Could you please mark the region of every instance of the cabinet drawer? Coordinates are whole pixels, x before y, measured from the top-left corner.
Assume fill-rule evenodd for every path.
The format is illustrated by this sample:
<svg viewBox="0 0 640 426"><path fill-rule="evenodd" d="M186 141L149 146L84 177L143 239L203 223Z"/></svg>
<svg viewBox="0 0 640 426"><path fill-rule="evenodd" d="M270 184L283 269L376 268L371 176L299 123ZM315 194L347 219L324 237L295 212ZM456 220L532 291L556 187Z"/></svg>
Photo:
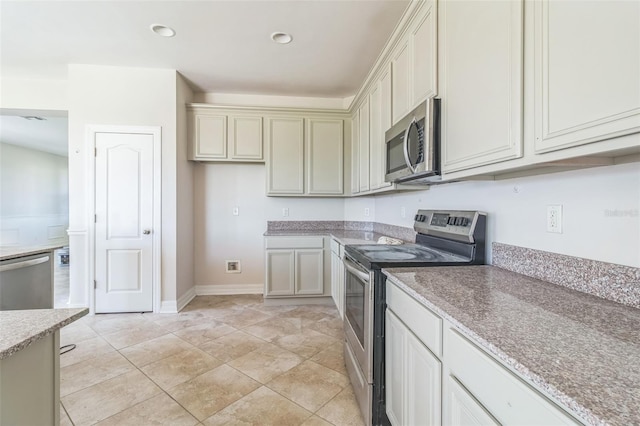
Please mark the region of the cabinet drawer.
<svg viewBox="0 0 640 426"><path fill-rule="evenodd" d="M309 248L324 248L324 238L320 236L308 237L297 237L293 236L291 237L267 237L265 240L265 249L286 249Z"/></svg>
<svg viewBox="0 0 640 426"><path fill-rule="evenodd" d="M579 425L579 423L520 379L503 367L477 347L452 329L448 329L445 338L445 358L448 363L451 374L502 424L535 425Z"/></svg>
<svg viewBox="0 0 640 426"><path fill-rule="evenodd" d="M387 305L411 330L436 356L442 357L442 319L415 300L388 280L386 283L386 301Z"/></svg>

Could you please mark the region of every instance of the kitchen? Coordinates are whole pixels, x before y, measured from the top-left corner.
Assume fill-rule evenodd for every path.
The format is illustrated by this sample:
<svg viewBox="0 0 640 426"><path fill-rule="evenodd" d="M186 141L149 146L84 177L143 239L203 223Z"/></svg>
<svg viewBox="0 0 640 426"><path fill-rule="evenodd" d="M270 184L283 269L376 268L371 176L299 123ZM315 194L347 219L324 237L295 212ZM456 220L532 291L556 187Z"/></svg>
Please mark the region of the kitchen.
<svg viewBox="0 0 640 426"><path fill-rule="evenodd" d="M508 47L494 43L492 54L511 57L512 75L524 75L522 92L475 84L475 78L492 74L491 61L468 64L466 55L448 57L445 42L462 44L470 51L477 51L483 37L457 39L446 19L469 20L469 16L441 1L437 6L437 47L424 50L438 60L421 62L425 54L412 59L401 46L409 37L401 31L428 6L415 2L403 16L405 4L395 7L395 21L390 24L350 96L332 98L283 96L196 91L173 69L128 68L119 63L96 65L70 65L63 79L13 78L3 72L2 107L69 111L69 237L71 253L71 307L93 306L93 278L90 261L91 197L88 182L86 125L162 126L161 269L154 293L153 312L177 312L196 296L259 292L265 282L264 236L268 221L326 221L375 223L413 229L413 215L420 209L478 210L487 213L487 263L493 263L491 243L499 243L636 268L639 264L638 196L637 129L637 57L587 42L599 55L575 54L570 62L554 56L560 70L581 67L595 71L584 74L584 81L560 73L563 87L548 86L561 95L551 102L538 99L543 82L532 79L542 53L530 48L541 34L526 30L544 22L538 3L526 2L499 12L524 17L524 29L504 24L508 18L497 13L475 24L510 32L521 56L508 56ZM328 118L344 116L343 197L266 197L269 163L189 162L189 110L183 105L192 104L191 111L206 103L205 110L238 109L270 116L286 113L290 116ZM379 173L373 173L379 163L351 149L370 142L353 128L383 132L362 124L366 104L388 66L406 73L392 72L391 95L429 87L429 82L437 82L437 96L453 105L455 99L462 110L442 110L452 127L442 136L453 135L442 165L451 180L473 179L433 186L426 190L383 193L385 188L370 189L382 184ZM617 120L586 135L572 132L578 142L604 134L630 133L610 139L556 150L532 142L542 127L536 107L563 123L627 111ZM547 206L562 206L562 233L547 233ZM610 38L602 41L633 53L635 38L603 30ZM460 157L460 143L478 139L475 145L487 150L476 154L476 160ZM601 1L588 4L605 9L584 12L587 17L621 15L633 18L638 13L608 11ZM499 130L518 129L506 145L497 147L475 133L477 128L497 141L505 141ZM389 109L405 113L412 109L411 96L397 97ZM415 79L407 63L438 70L426 79ZM606 27L638 32L636 20L625 26L612 19L598 23ZM603 55L606 49L611 69L600 70L586 59ZM570 100L562 88L574 82L586 98ZM496 108L512 105L507 112L525 118L520 122L504 115L491 114L493 102ZM227 259L240 261L241 273L225 273ZM608 77L598 91L591 86L600 71ZM549 158L544 167L532 170L534 156ZM468 71L460 76L446 72L446 64ZM405 25L399 25L389 44L384 44L402 15ZM177 29L177 37L166 40L171 43L187 30ZM448 82L456 77L462 79L458 86ZM600 94L605 91L612 94L602 101ZM485 77L484 82L507 81ZM495 124L486 130L483 121ZM474 26L478 35L487 33ZM577 49L559 44L560 49ZM473 66L487 66L482 72Z"/></svg>

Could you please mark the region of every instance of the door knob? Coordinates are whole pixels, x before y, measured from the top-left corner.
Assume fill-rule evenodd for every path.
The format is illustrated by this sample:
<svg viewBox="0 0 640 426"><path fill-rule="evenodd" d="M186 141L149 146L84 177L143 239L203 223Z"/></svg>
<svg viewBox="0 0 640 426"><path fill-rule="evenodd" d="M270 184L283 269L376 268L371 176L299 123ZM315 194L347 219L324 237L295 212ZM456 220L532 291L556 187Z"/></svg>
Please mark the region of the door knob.
<svg viewBox="0 0 640 426"><path fill-rule="evenodd" d="M148 229L144 229L146 230L143 230L143 234L145 235L149 235L151 232L152 231Z"/></svg>

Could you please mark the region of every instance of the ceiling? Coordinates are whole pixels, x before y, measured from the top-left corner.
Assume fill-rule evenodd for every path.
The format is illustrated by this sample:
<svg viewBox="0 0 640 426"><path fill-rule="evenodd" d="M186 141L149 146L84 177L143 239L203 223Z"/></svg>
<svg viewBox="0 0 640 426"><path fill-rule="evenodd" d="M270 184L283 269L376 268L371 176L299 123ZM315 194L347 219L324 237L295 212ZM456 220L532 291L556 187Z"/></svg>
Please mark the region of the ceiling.
<svg viewBox="0 0 640 426"><path fill-rule="evenodd" d="M345 97L355 94L408 5L408 0L346 0L246 1L238 0L216 1L163 1L157 0L135 1L15 1L1 0L0 5L0 72L6 77L66 79L67 64L90 64L177 69L198 92L241 93L296 96ZM178 33L172 38L163 38L151 32L149 26L158 23L172 27ZM289 32L293 37L293 42L287 45L276 44L269 37L275 31Z"/></svg>
<svg viewBox="0 0 640 426"><path fill-rule="evenodd" d="M27 120L21 116L9 115L0 115L0 142L55 154L63 156L68 156L68 121L67 117L46 117L46 120L41 121L37 120Z"/></svg>

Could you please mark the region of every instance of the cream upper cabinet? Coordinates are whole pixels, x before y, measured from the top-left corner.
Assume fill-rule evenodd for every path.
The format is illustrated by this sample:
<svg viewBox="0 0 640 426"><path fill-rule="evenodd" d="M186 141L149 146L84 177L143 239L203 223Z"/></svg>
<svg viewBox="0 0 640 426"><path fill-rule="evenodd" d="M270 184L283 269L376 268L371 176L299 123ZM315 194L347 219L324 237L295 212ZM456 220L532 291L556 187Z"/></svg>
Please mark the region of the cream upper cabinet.
<svg viewBox="0 0 640 426"><path fill-rule="evenodd" d="M422 2L419 10L410 24L406 33L396 48L391 60L392 72L392 120L394 124L401 119L421 102L437 94L437 19L436 0Z"/></svg>
<svg viewBox="0 0 640 426"><path fill-rule="evenodd" d="M439 67L439 95L442 99L441 127L442 167L444 172L451 172L522 157L523 148L523 0L501 1L495 0L479 2L471 1L440 1L438 13Z"/></svg>
<svg viewBox="0 0 640 426"><path fill-rule="evenodd" d="M230 159L245 160L263 160L263 120L261 116L248 116L230 115L228 119L228 136L230 155Z"/></svg>
<svg viewBox="0 0 640 426"><path fill-rule="evenodd" d="M410 111L411 97L410 89L411 69L411 51L408 37L397 48L391 62L392 66L392 115L394 124L406 115Z"/></svg>
<svg viewBox="0 0 640 426"><path fill-rule="evenodd" d="M212 110L205 108L194 108L189 110L189 135L190 159L198 161L234 162L263 162L263 121L262 116L235 114L231 114L224 111Z"/></svg>
<svg viewBox="0 0 640 426"><path fill-rule="evenodd" d="M371 190L379 189L384 181L384 175L382 169L382 160L384 140L381 129L381 120L382 98L381 94L382 90L381 84L379 81L373 88L369 96L370 108L370 113L369 132L370 140L369 151L370 155L369 174L369 185Z"/></svg>
<svg viewBox="0 0 640 426"><path fill-rule="evenodd" d="M308 119L306 129L306 163L307 193L317 195L327 195L331 194L342 195L344 191L343 176L344 147L343 134L343 120L333 119Z"/></svg>
<svg viewBox="0 0 640 426"><path fill-rule="evenodd" d="M380 187L382 188L391 186L391 183L385 181L386 167L386 131L391 128L392 118L392 80L391 76L392 74L391 67L388 65L379 82L380 90L380 135L381 145L380 149L381 153L380 160L381 182Z"/></svg>
<svg viewBox="0 0 640 426"><path fill-rule="evenodd" d="M359 149L360 145L359 140L360 125L359 114L357 108L352 118L351 152L351 193L356 194L360 192L360 170Z"/></svg>
<svg viewBox="0 0 640 426"><path fill-rule="evenodd" d="M370 106L369 99L366 99L359 108L359 147L358 151L359 157L359 189L361 193L369 190L369 183L370 153L369 149L370 143L370 131L369 127L370 119Z"/></svg>
<svg viewBox="0 0 640 426"><path fill-rule="evenodd" d="M535 130L535 153L542 153L584 144L640 131L640 1L576 1L540 0L534 2Z"/></svg>
<svg viewBox="0 0 640 426"><path fill-rule="evenodd" d="M304 119L295 117L267 117L266 122L267 168L267 194L304 194Z"/></svg>
<svg viewBox="0 0 640 426"><path fill-rule="evenodd" d="M425 2L424 9L416 19L410 30L410 41L412 65L411 109L428 98L436 96L437 92L437 19L436 0Z"/></svg>

